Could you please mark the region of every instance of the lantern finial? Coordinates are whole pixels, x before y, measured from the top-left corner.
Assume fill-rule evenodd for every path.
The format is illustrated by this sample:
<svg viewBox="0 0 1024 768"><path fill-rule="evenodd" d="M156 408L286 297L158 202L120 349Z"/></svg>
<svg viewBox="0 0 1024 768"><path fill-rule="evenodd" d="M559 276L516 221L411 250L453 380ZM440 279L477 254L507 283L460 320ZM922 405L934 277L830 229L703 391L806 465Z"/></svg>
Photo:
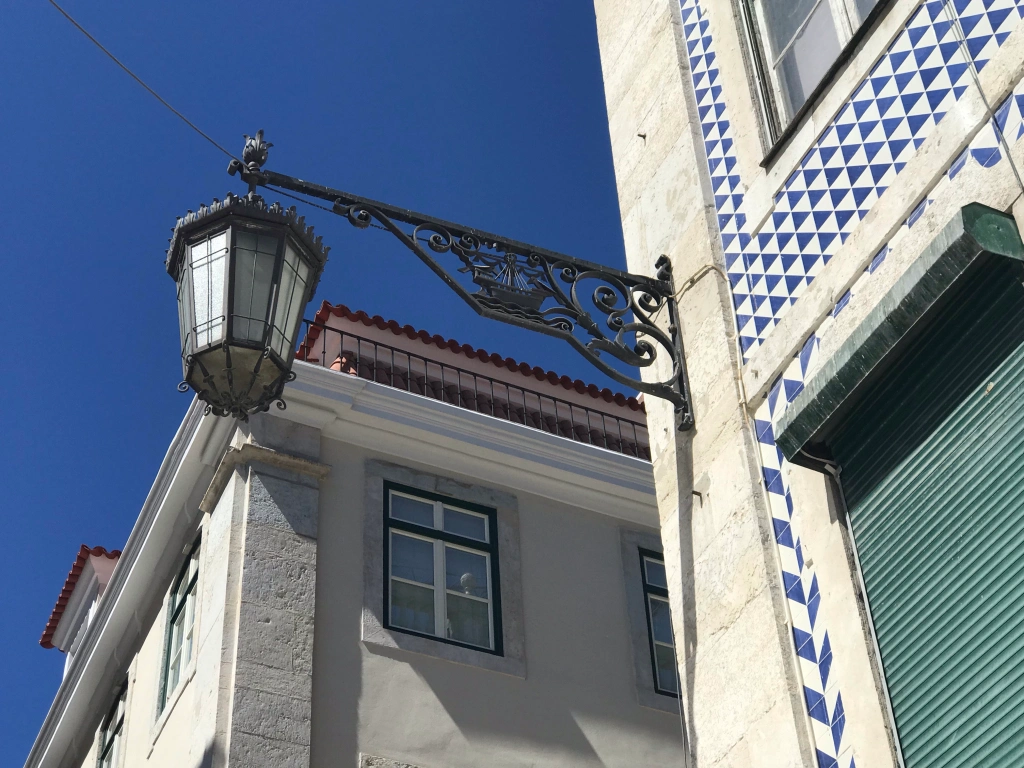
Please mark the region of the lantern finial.
<svg viewBox="0 0 1024 768"><path fill-rule="evenodd" d="M243 135L246 140L242 154L242 158L248 169L253 172L259 171L268 158L269 149L273 144L264 141L264 131L260 128L254 137Z"/></svg>

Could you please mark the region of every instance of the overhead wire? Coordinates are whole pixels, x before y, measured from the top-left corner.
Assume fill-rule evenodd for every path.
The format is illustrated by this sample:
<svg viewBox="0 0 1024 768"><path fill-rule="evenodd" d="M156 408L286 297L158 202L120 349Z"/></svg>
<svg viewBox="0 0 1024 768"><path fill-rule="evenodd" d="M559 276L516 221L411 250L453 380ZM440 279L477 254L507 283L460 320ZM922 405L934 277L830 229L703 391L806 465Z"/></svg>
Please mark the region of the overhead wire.
<svg viewBox="0 0 1024 768"><path fill-rule="evenodd" d="M119 67L172 113L212 145L231 159L238 160L236 156L200 128L172 105L130 69L62 7L54 0L48 0L69 22ZM305 204L328 212L335 213L334 209L288 192L278 187L267 185L267 189L273 189L276 193ZM386 228L376 224L370 223L372 227L386 231Z"/></svg>
<svg viewBox="0 0 1024 768"><path fill-rule="evenodd" d="M134 80L176 116L216 148L232 159L237 159L234 155L206 133L170 104L120 60L91 34L63 8L54 0L49 0L50 4L55 8L75 27L98 48Z"/></svg>

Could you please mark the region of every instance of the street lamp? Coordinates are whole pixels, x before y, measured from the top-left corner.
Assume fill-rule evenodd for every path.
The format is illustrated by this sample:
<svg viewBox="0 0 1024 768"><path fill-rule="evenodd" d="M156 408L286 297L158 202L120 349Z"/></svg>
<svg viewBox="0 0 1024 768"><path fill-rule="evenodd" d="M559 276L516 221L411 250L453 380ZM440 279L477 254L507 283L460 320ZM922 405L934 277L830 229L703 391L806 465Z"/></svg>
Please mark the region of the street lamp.
<svg viewBox="0 0 1024 768"><path fill-rule="evenodd" d="M303 314L322 273L328 250L293 208L286 210L276 203L269 206L255 192L241 198L231 194L179 219L171 239L165 267L177 284L183 380L178 389L185 391L192 387L213 413L246 419L250 414L268 410L273 401L283 408L282 392L286 383L295 377L292 369L298 331Z"/></svg>
<svg viewBox="0 0 1024 768"><path fill-rule="evenodd" d="M290 208L287 212L276 203L268 208L256 191L260 186L328 201L333 211L361 230L372 226L392 233L480 315L564 339L606 375L623 385L674 404L680 430L694 425L670 261L665 255L657 259L655 277L636 275L263 169L270 145L260 131L247 139L241 161L233 159L227 170L249 184L247 196L230 196L178 221L168 254L167 269L178 284L184 376L180 389L192 388L214 413L244 418L281 401L284 384L291 380L298 322L319 278L328 252ZM606 360L606 356L632 367L660 372L643 377L627 375ZM653 367L661 355L672 365Z"/></svg>

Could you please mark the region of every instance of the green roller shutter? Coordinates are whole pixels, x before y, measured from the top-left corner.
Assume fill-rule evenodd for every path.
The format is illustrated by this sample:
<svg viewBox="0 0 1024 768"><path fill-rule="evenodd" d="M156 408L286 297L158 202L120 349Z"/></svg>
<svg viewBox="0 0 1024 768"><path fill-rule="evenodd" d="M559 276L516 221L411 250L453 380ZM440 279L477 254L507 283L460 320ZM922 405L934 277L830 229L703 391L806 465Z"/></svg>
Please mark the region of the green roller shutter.
<svg viewBox="0 0 1024 768"><path fill-rule="evenodd" d="M1024 396L1024 290L1021 263L994 257L969 274L880 379L871 383L833 430L828 443L842 470L842 479L904 758L908 768L942 768L946 766L1024 766Z"/></svg>

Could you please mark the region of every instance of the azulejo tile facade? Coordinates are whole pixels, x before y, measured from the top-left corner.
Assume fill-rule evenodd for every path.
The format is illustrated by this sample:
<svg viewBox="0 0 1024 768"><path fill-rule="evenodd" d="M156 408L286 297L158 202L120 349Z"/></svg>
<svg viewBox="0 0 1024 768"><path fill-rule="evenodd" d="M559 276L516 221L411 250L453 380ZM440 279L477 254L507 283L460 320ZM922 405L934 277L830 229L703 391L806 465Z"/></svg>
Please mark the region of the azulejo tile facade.
<svg viewBox="0 0 1024 768"><path fill-rule="evenodd" d="M910 158L972 82L971 62L980 72L1024 16L1024 0L932 0L923 2L775 195L771 212L755 232L750 230L744 208L745 186L737 171L737 160L709 23L699 0L681 0L683 27L735 311L740 345L745 357L764 340L903 169ZM788 469L774 438L774 425L814 371L820 341L863 286L882 267L893 245L913 226L936 197L971 162L988 168L1003 160L997 129L1012 143L1024 136L1024 86L1018 86L952 165L936 187L916 206L892 241L881 248L852 289L839 299L832 313L808 339L756 413L755 424L803 687L820 768L854 768L856 746L844 738L846 719L839 681L832 672L832 647L821 605L821 589L816 572L804 559L799 535L800 519L787 481Z"/></svg>

